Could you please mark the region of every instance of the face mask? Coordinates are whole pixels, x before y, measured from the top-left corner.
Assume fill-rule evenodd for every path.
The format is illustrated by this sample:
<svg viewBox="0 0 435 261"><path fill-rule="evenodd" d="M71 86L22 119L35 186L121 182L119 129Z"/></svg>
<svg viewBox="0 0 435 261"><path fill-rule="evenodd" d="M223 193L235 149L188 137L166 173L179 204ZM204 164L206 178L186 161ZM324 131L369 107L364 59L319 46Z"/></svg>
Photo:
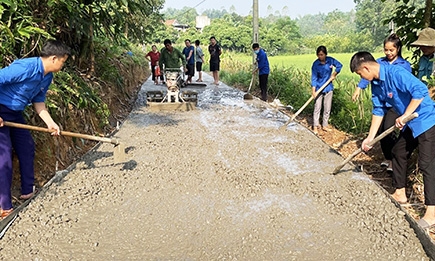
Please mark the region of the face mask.
<svg viewBox="0 0 435 261"><path fill-rule="evenodd" d="M257 54L259 53L259 50L255 50L254 53Z"/></svg>

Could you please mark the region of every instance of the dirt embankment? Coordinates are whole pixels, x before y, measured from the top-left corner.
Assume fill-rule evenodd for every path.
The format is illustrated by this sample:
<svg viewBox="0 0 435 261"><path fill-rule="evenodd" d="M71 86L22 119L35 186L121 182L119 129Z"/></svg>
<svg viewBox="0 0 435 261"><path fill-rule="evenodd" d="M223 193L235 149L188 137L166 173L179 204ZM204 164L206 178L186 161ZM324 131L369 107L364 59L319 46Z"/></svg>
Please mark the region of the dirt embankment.
<svg viewBox="0 0 435 261"><path fill-rule="evenodd" d="M224 85L214 86L210 77L204 76L208 86L200 90L198 109L193 111L151 113L145 106L142 92L155 87L150 80L144 84L136 107L117 134L127 145L128 162L113 165L111 144L103 144L80 160L62 180L54 183L38 195L14 223L0 243L0 254L4 259L89 260L159 259L172 260L394 260L428 260L420 243L404 217L404 213L395 207L385 193L363 173L351 172L349 165L341 175L332 176L331 171L343 160L338 154L308 130L299 124L291 124L285 132L277 129L287 118L275 109L260 101L243 102L243 93Z"/></svg>

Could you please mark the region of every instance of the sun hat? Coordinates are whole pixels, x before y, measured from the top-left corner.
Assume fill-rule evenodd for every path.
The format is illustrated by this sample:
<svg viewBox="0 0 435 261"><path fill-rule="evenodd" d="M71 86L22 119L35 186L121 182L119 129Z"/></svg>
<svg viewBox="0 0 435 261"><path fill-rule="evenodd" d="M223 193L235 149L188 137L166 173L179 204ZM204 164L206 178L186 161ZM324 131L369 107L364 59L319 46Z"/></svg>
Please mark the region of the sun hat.
<svg viewBox="0 0 435 261"><path fill-rule="evenodd" d="M428 46L435 47L435 29L429 27L424 29L418 34L418 39L412 43L411 42L411 46Z"/></svg>

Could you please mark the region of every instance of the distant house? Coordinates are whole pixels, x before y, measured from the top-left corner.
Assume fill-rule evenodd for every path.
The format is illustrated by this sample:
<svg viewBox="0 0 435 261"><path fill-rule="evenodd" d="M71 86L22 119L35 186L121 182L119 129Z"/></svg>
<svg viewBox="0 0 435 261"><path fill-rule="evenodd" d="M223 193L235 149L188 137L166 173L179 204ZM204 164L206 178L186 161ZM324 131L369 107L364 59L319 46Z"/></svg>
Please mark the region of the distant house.
<svg viewBox="0 0 435 261"><path fill-rule="evenodd" d="M188 25L177 23L179 22L175 19L170 19L172 20L166 20L165 23L166 26L171 26L175 28L176 30L183 31L183 32L186 31L187 27L188 29L189 27Z"/></svg>
<svg viewBox="0 0 435 261"><path fill-rule="evenodd" d="M201 31L202 31L205 26L209 26L210 24L210 18L207 17L209 16L205 16L204 15L200 16L196 16L196 28Z"/></svg>
<svg viewBox="0 0 435 261"><path fill-rule="evenodd" d="M201 15L203 16L196 16L196 29L200 31L202 31L204 27L209 26L211 22L209 17L205 15ZM164 22L166 26L171 27L171 25L174 29L185 32L189 27L190 26L185 24L181 24L175 19L170 19L172 20L167 20Z"/></svg>

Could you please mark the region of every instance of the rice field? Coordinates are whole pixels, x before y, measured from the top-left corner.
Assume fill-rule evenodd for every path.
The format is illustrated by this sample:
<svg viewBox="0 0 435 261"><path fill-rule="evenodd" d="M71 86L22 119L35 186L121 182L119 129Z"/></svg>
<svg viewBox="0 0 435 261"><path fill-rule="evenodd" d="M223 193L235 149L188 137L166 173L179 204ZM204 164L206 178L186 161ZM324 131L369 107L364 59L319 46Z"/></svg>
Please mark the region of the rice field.
<svg viewBox="0 0 435 261"><path fill-rule="evenodd" d="M271 56L268 57L271 68L272 67L282 68L295 67L301 70L306 70L310 73L312 63L317 59L316 54L305 54L301 55L293 55ZM343 67L340 75L344 75L355 79L359 79L359 76L350 72L349 64L353 53L333 53L327 55L336 59L342 63ZM230 53L226 55L228 58L242 62L251 63L252 61L252 56L241 54ZM381 57L385 54L381 53L372 53L375 58Z"/></svg>
<svg viewBox="0 0 435 261"><path fill-rule="evenodd" d="M350 60L353 54L349 53L339 53L330 55L341 62L343 66L342 70L334 82L335 91L334 93L333 108L331 122L334 126L347 132L360 133L366 131L370 123L371 99L371 93L370 88L362 92L360 98L357 102L353 102L351 98L357 84L360 79L358 75L350 72L349 65ZM314 60L317 59L316 55L296 55L274 56L269 57L269 61L271 68L271 72L269 78L268 91L270 96L279 98L284 104L288 104L296 108L301 107L311 95L311 66ZM228 52L223 54L221 66L221 77L227 84L243 86L247 85L251 79L252 61L252 56ZM313 103L306 108L307 113L313 110ZM374 53L375 58L382 56L382 53Z"/></svg>

